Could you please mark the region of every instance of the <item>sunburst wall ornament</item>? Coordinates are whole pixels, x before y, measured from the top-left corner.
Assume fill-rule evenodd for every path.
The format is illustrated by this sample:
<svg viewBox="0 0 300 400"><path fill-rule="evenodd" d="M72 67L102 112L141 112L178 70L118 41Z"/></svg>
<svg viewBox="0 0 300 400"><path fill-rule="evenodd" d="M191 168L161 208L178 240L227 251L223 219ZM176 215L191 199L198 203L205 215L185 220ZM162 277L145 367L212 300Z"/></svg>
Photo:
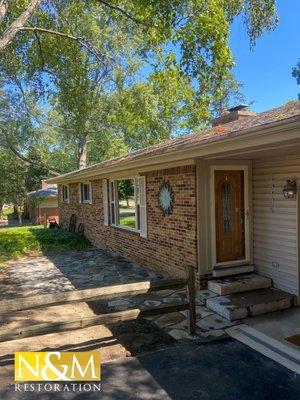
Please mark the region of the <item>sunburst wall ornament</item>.
<svg viewBox="0 0 300 400"><path fill-rule="evenodd" d="M158 194L159 205L164 215L164 216L169 215L171 214L173 210L174 198L174 193L171 186L170 186L169 182L164 181L160 186Z"/></svg>

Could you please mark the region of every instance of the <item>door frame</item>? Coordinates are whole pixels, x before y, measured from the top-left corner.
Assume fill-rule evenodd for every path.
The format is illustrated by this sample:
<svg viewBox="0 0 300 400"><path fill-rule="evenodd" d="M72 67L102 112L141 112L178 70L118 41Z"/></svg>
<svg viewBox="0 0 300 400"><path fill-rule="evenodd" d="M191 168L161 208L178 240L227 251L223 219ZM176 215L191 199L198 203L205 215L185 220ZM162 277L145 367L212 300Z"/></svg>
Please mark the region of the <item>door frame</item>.
<svg viewBox="0 0 300 400"><path fill-rule="evenodd" d="M211 225L211 249L212 267L231 266L237 264L241 264L246 262L250 262L251 255L250 252L250 215L249 182L249 166L247 165L232 164L228 165L224 164L222 165L210 165L210 195L211 205L210 209ZM230 171L244 171L244 201L245 223L245 258L240 260L236 260L224 262L217 262L216 253L216 228L215 205L215 170Z"/></svg>

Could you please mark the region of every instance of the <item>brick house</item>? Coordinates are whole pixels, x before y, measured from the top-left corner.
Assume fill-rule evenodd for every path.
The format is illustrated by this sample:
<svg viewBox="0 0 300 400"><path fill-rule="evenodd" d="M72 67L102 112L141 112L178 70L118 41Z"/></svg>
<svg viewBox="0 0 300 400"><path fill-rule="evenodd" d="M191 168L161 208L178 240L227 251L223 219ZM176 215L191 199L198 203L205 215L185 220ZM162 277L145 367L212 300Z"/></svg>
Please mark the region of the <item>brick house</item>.
<svg viewBox="0 0 300 400"><path fill-rule="evenodd" d="M55 218L57 222L59 221L58 198L58 189L56 184L49 184L42 180L41 184L41 188L35 191L28 193L25 205L24 214L27 219L34 223L43 223L50 218Z"/></svg>
<svg viewBox="0 0 300 400"><path fill-rule="evenodd" d="M263 277L271 278L274 287L299 297L300 293L299 231L300 221L300 205L297 190L300 180L300 101L294 101L276 109L258 114L248 111L242 106L233 108L213 121L212 127L195 134L177 138L107 161L48 180L59 185L59 212L61 226L68 228L71 215L75 213L77 224L84 223L86 236L95 244L118 252L130 259L173 276L185 276L185 264L195 265L198 282L213 282L217 278L255 272Z"/></svg>

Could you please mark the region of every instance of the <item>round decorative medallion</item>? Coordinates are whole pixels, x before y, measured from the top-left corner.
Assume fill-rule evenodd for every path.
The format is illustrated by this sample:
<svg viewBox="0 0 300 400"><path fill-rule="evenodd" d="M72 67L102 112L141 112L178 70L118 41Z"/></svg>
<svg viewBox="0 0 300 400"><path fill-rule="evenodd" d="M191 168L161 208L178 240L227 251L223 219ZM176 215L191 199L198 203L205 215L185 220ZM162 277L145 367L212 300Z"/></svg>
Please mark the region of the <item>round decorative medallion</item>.
<svg viewBox="0 0 300 400"><path fill-rule="evenodd" d="M169 215L173 212L174 194L172 188L169 183L164 181L161 185L159 189L158 195L159 205L164 215Z"/></svg>

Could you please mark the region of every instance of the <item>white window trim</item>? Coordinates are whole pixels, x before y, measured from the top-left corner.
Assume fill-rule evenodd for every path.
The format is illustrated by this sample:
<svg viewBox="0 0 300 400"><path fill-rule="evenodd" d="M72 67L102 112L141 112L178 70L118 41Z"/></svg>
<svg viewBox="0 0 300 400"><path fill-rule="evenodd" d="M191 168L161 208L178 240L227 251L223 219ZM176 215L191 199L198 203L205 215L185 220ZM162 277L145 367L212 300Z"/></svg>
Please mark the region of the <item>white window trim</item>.
<svg viewBox="0 0 300 400"><path fill-rule="evenodd" d="M69 203L70 201L70 194L69 185L61 185L61 201L64 203ZM64 199L64 194L63 192L65 186L67 189L67 199Z"/></svg>
<svg viewBox="0 0 300 400"><path fill-rule="evenodd" d="M141 176L133 176L135 177L130 177L115 179L110 179L108 180L109 186L109 215L110 225L119 229L121 229L127 231L135 232L140 234L142 232L137 227L138 223L137 208L136 194L137 196L136 190L136 186L140 177ZM121 225L118 223L119 217L119 205L117 189L117 182L125 179L130 179L134 181L135 189L135 228L128 227ZM115 223L112 223L111 220L112 209L111 204L114 203L115 219ZM112 203L111 198L111 182L113 182L114 197L114 201Z"/></svg>
<svg viewBox="0 0 300 400"><path fill-rule="evenodd" d="M83 181L85 182L81 182L78 184L79 190L79 203L86 204L92 204L92 184L90 180L89 182ZM89 185L90 199L88 200L83 200L82 197L82 189L81 191L82 185Z"/></svg>

